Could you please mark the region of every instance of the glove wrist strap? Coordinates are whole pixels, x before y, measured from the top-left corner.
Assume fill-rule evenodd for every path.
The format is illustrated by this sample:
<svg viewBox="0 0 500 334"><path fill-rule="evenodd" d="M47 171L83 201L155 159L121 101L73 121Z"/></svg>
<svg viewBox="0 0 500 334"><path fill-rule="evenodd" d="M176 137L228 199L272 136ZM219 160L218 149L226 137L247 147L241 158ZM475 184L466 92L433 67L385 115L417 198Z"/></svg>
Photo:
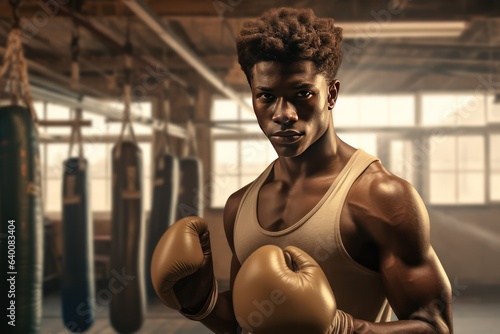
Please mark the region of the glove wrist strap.
<svg viewBox="0 0 500 334"><path fill-rule="evenodd" d="M202 320L208 316L213 310L217 301L218 297L218 285L217 281L214 276L212 290L209 297L208 298L204 305L201 309L197 314L191 314L187 313L182 310L179 311L182 315L191 320L198 321Z"/></svg>
<svg viewBox="0 0 500 334"><path fill-rule="evenodd" d="M350 314L346 313L341 310L337 310L337 312L332 323L331 329L330 332L332 334L353 334L354 332L354 323L353 318Z"/></svg>

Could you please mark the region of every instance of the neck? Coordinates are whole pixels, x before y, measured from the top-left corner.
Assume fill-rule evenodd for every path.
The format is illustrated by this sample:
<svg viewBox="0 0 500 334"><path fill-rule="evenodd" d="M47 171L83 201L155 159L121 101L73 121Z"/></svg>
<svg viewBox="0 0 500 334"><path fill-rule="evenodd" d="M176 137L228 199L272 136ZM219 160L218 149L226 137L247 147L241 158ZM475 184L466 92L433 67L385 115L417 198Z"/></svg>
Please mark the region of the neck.
<svg viewBox="0 0 500 334"><path fill-rule="evenodd" d="M279 157L275 172L286 179L294 179L327 173L333 169L338 165L339 157L339 150L341 142L336 135L333 125L326 130L324 134L305 151L297 157Z"/></svg>

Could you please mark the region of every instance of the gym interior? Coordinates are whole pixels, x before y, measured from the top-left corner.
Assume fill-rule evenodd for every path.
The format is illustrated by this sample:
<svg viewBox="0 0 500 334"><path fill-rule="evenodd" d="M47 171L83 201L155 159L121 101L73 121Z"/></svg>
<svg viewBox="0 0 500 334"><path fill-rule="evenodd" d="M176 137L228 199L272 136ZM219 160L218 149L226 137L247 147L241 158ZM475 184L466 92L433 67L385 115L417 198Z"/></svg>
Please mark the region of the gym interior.
<svg viewBox="0 0 500 334"><path fill-rule="evenodd" d="M14 105L22 106L30 173L39 176L39 186L30 190L39 200L25 202L23 212L30 212L29 222L19 227L9 221L19 219L2 214L1 252L7 255L9 231L16 229L16 254L23 257L23 249L33 249L37 256L30 258L27 271L40 273L40 295L26 319L16 319L20 322L36 321L39 334L70 333L78 329L64 321L65 281L76 278L67 272L89 263L84 278L93 284L93 301L93 322L84 330L88 333L129 332L118 325L121 321L143 315L136 333L210 333L199 322L190 321L163 305L147 285L147 269L130 275L115 268L139 262L146 269L154 245L167 227L179 218L197 214L209 221L215 275L222 290L228 287L231 255L222 224L224 203L232 193L254 180L277 156L256 122L249 87L237 61L235 40L245 21L254 19L267 9L281 6L312 8L317 16L333 18L344 31L343 60L338 76L342 87L332 115L340 139L379 158L387 169L412 183L426 204L431 223L431 242L445 269L452 287L455 334L500 333L500 132L500 3L486 0L402 0L306 1L276 0L170 0L166 1L128 0L12 0L0 2L0 54L2 61L1 112L12 112ZM2 147L2 186L0 198L4 203L15 203L13 187L22 187L10 176L19 159L9 156ZM113 186L127 181L113 176L121 169L125 178L132 178L138 189L128 189L131 205L119 207L113 203ZM142 280L146 288L128 299L117 298L122 288ZM75 223L77 212L63 209L85 194L85 216ZM154 205L166 218L154 228ZM18 272L17 294L30 294L23 289L23 279ZM83 186L70 170L85 174L87 187ZM22 126L14 122L1 126L4 141L9 126ZM82 263L70 261L72 252L81 254ZM159 175L169 169L169 178L162 181ZM2 276L9 272L6 262L2 262ZM120 311L110 312L111 305L121 304ZM132 160L136 167L123 170ZM124 161L114 159L123 152ZM129 238L117 241L124 232ZM133 148L120 144L134 142Z"/></svg>

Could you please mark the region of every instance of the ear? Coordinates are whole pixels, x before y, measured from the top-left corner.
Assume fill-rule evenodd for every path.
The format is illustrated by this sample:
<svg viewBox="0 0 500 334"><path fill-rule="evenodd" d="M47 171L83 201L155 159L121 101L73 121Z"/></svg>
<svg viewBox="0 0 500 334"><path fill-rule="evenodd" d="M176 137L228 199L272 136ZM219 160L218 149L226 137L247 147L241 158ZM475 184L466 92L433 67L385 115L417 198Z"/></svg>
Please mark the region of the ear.
<svg viewBox="0 0 500 334"><path fill-rule="evenodd" d="M333 109L336 103L336 99L337 100L340 88L340 81L338 80L333 80L330 84L328 88L329 89L328 102L328 109L331 110Z"/></svg>

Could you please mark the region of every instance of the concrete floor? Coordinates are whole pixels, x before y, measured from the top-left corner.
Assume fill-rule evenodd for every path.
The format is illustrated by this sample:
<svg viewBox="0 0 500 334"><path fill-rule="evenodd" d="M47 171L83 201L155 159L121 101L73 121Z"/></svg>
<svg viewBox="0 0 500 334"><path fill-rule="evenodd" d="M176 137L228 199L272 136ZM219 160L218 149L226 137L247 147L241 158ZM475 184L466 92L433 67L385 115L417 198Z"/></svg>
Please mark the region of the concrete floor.
<svg viewBox="0 0 500 334"><path fill-rule="evenodd" d="M454 307L454 324L455 334L500 334L500 286L489 287L465 286L459 293L455 294ZM199 323L190 321L183 318L176 313L168 309L159 302L148 306L146 320L138 333L179 334L199 334L212 333ZM61 318L61 302L59 293L53 292L44 297L42 329L41 334L59 334L72 333L63 326ZM107 334L116 333L110 325L108 309L104 307L96 313L96 322L86 333Z"/></svg>

